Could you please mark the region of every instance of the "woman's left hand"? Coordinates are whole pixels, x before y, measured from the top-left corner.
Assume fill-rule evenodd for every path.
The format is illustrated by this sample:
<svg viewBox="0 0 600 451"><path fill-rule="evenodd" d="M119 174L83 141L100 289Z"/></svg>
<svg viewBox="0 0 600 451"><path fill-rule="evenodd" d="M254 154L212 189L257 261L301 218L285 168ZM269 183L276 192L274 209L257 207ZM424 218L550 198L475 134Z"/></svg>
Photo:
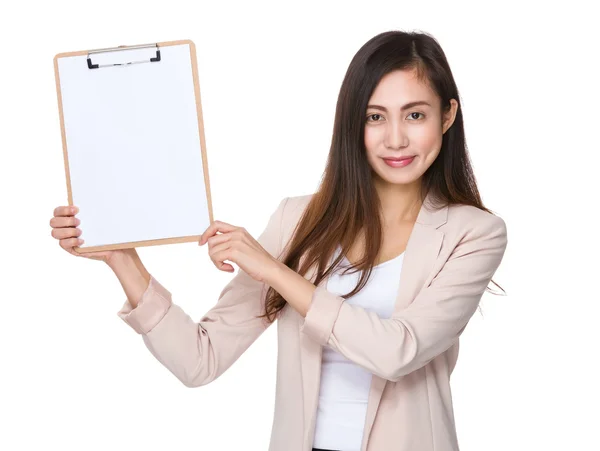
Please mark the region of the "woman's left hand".
<svg viewBox="0 0 600 451"><path fill-rule="evenodd" d="M234 270L233 266L224 262L227 260L235 263L243 270L254 279L260 282L264 282L269 271L273 270L279 262L268 252L242 227L237 227L221 221L213 221L201 236L199 245L203 245L208 241L209 249L209 256L217 268L224 271L233 272Z"/></svg>

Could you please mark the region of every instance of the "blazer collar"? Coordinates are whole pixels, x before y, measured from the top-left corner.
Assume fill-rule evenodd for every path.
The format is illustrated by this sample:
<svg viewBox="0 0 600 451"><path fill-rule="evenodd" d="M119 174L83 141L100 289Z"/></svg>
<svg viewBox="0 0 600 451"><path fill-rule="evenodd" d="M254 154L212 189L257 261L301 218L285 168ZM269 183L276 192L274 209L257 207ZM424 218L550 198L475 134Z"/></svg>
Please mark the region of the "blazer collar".
<svg viewBox="0 0 600 451"><path fill-rule="evenodd" d="M432 195L429 193L424 200L417 217L416 222L423 225L434 227L436 229L447 222L448 214L448 205L436 208L433 204L432 199Z"/></svg>

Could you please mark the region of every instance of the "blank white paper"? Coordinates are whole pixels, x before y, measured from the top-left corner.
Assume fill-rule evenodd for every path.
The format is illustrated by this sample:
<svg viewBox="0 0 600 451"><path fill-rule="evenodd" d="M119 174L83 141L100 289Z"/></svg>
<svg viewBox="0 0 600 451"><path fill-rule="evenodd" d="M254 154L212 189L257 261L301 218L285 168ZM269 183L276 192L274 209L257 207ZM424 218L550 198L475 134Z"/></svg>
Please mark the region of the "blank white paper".
<svg viewBox="0 0 600 451"><path fill-rule="evenodd" d="M81 209L77 215L81 222L83 248L94 246L200 235L210 224L205 184L189 44L160 47L161 61L157 62L88 69L87 55L59 58L58 64L73 203ZM156 55L156 48L146 48L90 55L94 64L146 60Z"/></svg>

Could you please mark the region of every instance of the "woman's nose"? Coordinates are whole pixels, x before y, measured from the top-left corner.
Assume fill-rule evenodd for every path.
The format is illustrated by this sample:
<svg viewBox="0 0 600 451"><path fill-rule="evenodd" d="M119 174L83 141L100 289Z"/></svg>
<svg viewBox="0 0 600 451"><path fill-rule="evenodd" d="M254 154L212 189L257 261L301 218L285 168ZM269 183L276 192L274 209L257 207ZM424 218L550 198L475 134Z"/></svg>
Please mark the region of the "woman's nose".
<svg viewBox="0 0 600 451"><path fill-rule="evenodd" d="M407 143L407 138L405 133L401 126L397 124L391 122L387 129L386 134L385 141L385 145L389 148L396 149L406 147Z"/></svg>

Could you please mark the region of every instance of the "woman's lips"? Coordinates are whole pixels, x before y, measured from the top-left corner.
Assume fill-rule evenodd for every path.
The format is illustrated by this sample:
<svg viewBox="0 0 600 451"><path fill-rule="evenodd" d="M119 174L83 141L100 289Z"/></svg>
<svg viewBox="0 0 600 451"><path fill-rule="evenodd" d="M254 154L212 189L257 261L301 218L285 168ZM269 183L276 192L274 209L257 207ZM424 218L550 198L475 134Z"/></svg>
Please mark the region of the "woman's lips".
<svg viewBox="0 0 600 451"><path fill-rule="evenodd" d="M404 167L410 164L414 160L415 156L409 158L400 160L387 159L385 158L383 159L384 161L387 165L395 168Z"/></svg>

